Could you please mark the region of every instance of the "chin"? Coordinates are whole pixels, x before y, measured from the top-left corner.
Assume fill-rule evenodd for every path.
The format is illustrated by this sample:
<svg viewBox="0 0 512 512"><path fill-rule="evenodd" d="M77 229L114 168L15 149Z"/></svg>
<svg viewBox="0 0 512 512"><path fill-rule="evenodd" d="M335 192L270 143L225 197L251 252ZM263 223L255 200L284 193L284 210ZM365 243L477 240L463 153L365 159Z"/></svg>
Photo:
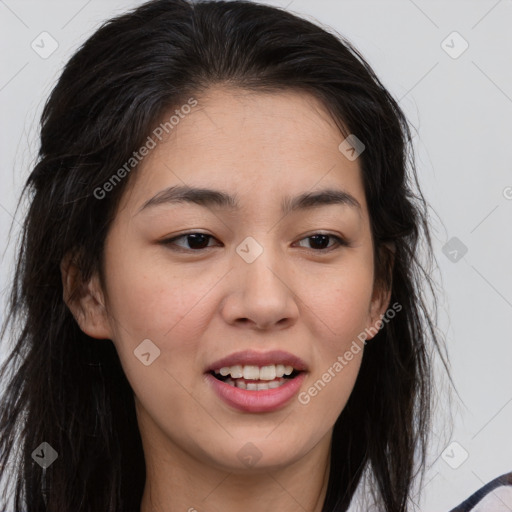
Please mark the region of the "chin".
<svg viewBox="0 0 512 512"><path fill-rule="evenodd" d="M223 471L241 473L251 473L266 472L285 468L293 464L297 461L309 451L308 449L297 450L297 443L289 444L285 444L276 439L270 441L264 438L252 438L248 437L243 440L231 440L223 453L209 454L213 464Z"/></svg>

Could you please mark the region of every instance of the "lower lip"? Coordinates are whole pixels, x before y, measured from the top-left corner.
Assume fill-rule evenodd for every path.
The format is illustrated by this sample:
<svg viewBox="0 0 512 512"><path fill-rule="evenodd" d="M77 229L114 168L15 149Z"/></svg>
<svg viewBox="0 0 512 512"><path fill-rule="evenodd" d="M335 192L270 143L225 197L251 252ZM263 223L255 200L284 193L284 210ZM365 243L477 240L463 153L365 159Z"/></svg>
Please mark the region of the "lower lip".
<svg viewBox="0 0 512 512"><path fill-rule="evenodd" d="M219 380L210 374L206 374L206 379L218 396L227 404L241 411L254 413L259 412L271 412L281 408L297 393L305 377L305 372L301 372L295 378L287 380L286 382L277 388L265 390L257 390L249 391L231 385Z"/></svg>

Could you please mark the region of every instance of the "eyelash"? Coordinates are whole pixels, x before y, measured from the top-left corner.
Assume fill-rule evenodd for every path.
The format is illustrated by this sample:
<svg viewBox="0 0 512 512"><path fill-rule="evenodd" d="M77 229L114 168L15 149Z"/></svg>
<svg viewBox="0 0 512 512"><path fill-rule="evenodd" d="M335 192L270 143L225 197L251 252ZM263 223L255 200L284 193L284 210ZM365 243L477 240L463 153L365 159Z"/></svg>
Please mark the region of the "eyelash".
<svg viewBox="0 0 512 512"><path fill-rule="evenodd" d="M180 246L176 246L175 241L193 235L202 235L209 238L207 239L214 239L213 236L205 233L197 232L188 232L173 238L162 240L160 243L167 246L171 246L171 249L175 251L192 252L200 252L215 246L209 246L199 249L184 248ZM328 237L335 240L335 244L336 245L321 249L305 248L316 253L326 253L338 248L349 246L349 243L342 237L328 233L315 233L300 240L306 240L318 235ZM174 244L177 248L172 247Z"/></svg>

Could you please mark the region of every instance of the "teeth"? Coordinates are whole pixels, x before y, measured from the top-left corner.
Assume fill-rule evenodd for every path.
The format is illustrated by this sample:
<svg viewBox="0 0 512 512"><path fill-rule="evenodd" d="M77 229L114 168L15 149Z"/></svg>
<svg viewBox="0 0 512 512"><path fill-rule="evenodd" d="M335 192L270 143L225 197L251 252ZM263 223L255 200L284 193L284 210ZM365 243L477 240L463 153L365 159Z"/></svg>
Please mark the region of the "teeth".
<svg viewBox="0 0 512 512"><path fill-rule="evenodd" d="M241 365L236 365L232 367L231 367L230 371L231 377L236 379L244 377L243 376L243 369Z"/></svg>
<svg viewBox="0 0 512 512"><path fill-rule="evenodd" d="M270 365L268 366L263 366L259 371L259 376L260 380L274 380L276 376L276 369L275 365Z"/></svg>
<svg viewBox="0 0 512 512"><path fill-rule="evenodd" d="M285 375L290 375L293 371L293 367L279 364L277 365L268 365L260 367L253 365L236 365L229 367L223 367L218 370L215 370L215 373L225 376L229 375L234 379L238 379L243 378L247 380L263 380L272 381L277 378L281 378Z"/></svg>
<svg viewBox="0 0 512 512"><path fill-rule="evenodd" d="M236 387L243 389L247 389L247 385L245 381L241 379L237 379L235 382Z"/></svg>
<svg viewBox="0 0 512 512"><path fill-rule="evenodd" d="M243 378L247 380L257 380L260 378L260 374L258 366L257 366L248 365L243 367Z"/></svg>
<svg viewBox="0 0 512 512"><path fill-rule="evenodd" d="M258 391L272 389L279 387L286 382L284 379L276 380L271 381L267 383L257 382L259 383L250 382L246 383L243 379L238 379L234 380L229 378L224 382L234 387L237 387L241 389L252 391Z"/></svg>

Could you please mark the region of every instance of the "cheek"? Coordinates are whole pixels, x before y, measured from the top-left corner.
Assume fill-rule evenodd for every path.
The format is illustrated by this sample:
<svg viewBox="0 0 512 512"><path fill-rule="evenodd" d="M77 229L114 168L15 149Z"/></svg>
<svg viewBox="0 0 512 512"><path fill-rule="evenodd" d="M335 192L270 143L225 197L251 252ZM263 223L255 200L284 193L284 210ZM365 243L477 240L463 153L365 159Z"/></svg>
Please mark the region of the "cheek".
<svg viewBox="0 0 512 512"><path fill-rule="evenodd" d="M368 310L369 293L355 287L349 295L346 288L332 288L330 300L318 301L316 312L318 319L316 323L318 327L314 353L314 369L308 376L304 384L304 391L298 396L299 402L308 411L305 420L313 430L332 427L344 408L353 390L359 371L364 350L364 343L357 338L365 330Z"/></svg>
<svg viewBox="0 0 512 512"><path fill-rule="evenodd" d="M309 307L311 312L309 316L314 320L321 332L317 338L322 340L322 350L331 355L345 350L351 343L367 326L373 288L373 274L366 265L358 264L348 265L336 271L329 271L317 276L309 276L302 288L306 313Z"/></svg>
<svg viewBox="0 0 512 512"><path fill-rule="evenodd" d="M211 291L223 276L214 272L184 272L179 273L167 266L161 265L154 261L146 265L139 259L119 255L117 259L113 258L112 272L107 274L107 284L110 299L108 305L112 320L114 333L113 340L123 364L126 374L137 378L142 369L139 361L134 356L134 351L144 340L149 339L160 351L158 358L149 368L167 368L177 379L190 379L189 367L195 363L201 339L215 309L211 299Z"/></svg>
<svg viewBox="0 0 512 512"><path fill-rule="evenodd" d="M353 260L351 265L347 264L336 272L307 280L309 292L307 298L310 314L306 313L315 327L310 329L315 331L314 360L314 369L305 383L305 390L299 397L299 402L309 410L308 421L313 423L315 417L322 417L325 423L332 426L348 401L358 375L365 345L358 337L367 326L372 290L373 274L370 267L363 265L362 260ZM305 296L307 288L302 288Z"/></svg>
<svg viewBox="0 0 512 512"><path fill-rule="evenodd" d="M210 290L219 279L219 277L203 271L179 271L152 259L145 264L141 257L127 258L120 255L115 261L115 266L107 279L110 300L109 308L115 320L130 333L161 338L166 333L171 332L189 317L196 319L202 312L201 305L208 302L204 300Z"/></svg>
<svg viewBox="0 0 512 512"><path fill-rule="evenodd" d="M140 260L119 256L113 269L106 281L109 292L109 308L114 326L114 342L124 371L134 391L144 405L157 417L161 414L162 404L173 404L173 414L181 416L190 415L191 400L187 390L192 389L192 381L195 374L197 356L205 328L211 320L213 305L208 294L221 277L215 275L198 275L176 274L170 268L157 265L144 265ZM159 355L147 366L135 355L144 340L150 340L149 348L151 360L154 352Z"/></svg>

